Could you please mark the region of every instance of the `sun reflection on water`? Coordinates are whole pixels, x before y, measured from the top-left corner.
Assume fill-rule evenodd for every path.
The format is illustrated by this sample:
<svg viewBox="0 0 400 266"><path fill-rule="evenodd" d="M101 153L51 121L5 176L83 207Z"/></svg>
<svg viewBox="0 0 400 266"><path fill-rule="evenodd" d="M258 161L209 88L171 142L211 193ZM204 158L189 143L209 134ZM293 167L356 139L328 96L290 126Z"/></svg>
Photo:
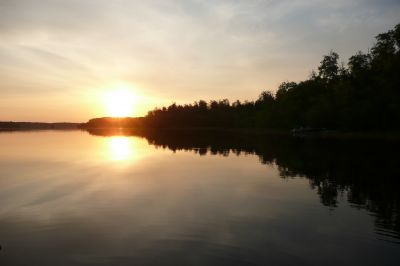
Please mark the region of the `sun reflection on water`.
<svg viewBox="0 0 400 266"><path fill-rule="evenodd" d="M123 161L131 159L133 159L134 155L134 151L133 147L132 142L128 137L120 136L115 136L117 137L112 137L108 139L109 149L109 154L111 159L117 161Z"/></svg>

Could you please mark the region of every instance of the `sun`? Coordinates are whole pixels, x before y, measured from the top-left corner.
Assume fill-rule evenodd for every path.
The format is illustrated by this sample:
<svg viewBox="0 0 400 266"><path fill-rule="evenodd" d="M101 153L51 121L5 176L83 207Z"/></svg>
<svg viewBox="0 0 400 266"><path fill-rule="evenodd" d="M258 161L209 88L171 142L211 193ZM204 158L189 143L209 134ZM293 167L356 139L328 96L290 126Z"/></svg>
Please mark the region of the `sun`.
<svg viewBox="0 0 400 266"><path fill-rule="evenodd" d="M134 94L131 89L125 88L119 88L121 89L116 89L106 93L105 98L106 107L107 111L107 115L114 117L127 117L132 115L134 110L135 100Z"/></svg>

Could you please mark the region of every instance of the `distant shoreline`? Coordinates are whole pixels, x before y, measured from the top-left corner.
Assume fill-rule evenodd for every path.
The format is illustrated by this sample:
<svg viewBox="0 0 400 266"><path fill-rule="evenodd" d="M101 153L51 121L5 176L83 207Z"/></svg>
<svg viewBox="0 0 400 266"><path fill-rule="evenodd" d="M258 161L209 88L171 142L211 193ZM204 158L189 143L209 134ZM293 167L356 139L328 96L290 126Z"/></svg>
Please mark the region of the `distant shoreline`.
<svg viewBox="0 0 400 266"><path fill-rule="evenodd" d="M59 122L52 123L40 122L22 122L4 121L0 121L0 131L9 131L30 130L36 130L57 129L79 129L80 124L82 123Z"/></svg>

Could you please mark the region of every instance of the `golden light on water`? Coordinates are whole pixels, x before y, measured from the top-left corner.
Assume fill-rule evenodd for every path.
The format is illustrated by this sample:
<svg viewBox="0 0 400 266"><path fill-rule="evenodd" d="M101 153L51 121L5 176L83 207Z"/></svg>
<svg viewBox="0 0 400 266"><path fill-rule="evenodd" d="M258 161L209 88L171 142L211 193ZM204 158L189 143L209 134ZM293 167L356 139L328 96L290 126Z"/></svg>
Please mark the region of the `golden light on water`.
<svg viewBox="0 0 400 266"><path fill-rule="evenodd" d="M134 151L133 147L132 142L128 137L118 136L114 137L112 137L108 139L109 149L109 155L112 160L121 161L131 159L133 159L134 155Z"/></svg>

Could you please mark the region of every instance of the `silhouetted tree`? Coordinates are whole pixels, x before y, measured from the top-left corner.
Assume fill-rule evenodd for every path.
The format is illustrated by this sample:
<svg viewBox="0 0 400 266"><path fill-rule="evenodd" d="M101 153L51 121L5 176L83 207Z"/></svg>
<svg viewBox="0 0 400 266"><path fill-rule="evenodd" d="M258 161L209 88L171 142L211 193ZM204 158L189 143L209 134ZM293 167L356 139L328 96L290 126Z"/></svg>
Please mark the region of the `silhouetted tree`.
<svg viewBox="0 0 400 266"><path fill-rule="evenodd" d="M319 67L318 66L319 74L319 75L322 79L331 80L337 77L339 68L338 63L339 56L336 52L332 51L329 54L324 56Z"/></svg>

